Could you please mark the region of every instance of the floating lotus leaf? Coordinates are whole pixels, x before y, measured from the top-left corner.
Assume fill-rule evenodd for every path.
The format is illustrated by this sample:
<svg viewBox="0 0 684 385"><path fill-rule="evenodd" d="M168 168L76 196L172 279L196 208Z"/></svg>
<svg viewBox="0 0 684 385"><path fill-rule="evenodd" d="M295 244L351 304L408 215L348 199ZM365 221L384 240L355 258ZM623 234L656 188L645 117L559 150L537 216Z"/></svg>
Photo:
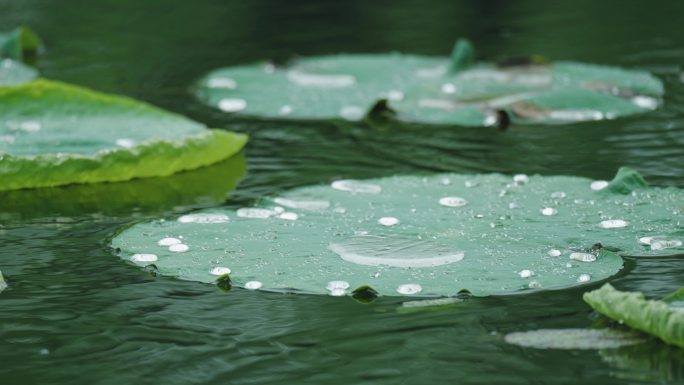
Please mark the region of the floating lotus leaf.
<svg viewBox="0 0 684 385"><path fill-rule="evenodd" d="M643 343L644 339L632 334L615 330L607 329L542 329L530 331L509 333L505 337L505 341L511 344L526 347L541 349L591 350L598 349L613 349Z"/></svg>
<svg viewBox="0 0 684 385"><path fill-rule="evenodd" d="M229 271L233 286L337 295L350 294L355 288L367 285L382 295L450 296L465 288L476 295L500 294L526 290L561 288L604 279L622 269L622 259L610 250L631 254L669 253L680 248L656 248L641 244L639 238L650 236L671 237L681 229L674 222L680 218L684 194L681 190L648 188L638 173L623 168L612 182L596 182L576 177L563 177L444 174L426 177L402 176L362 181L340 180L331 185L299 188L275 197L263 199L255 206L237 210L215 209L136 225L122 232L112 243L122 257L144 264L153 262L162 274L209 283Z"/></svg>
<svg viewBox="0 0 684 385"><path fill-rule="evenodd" d="M599 289L584 294L583 299L594 309L607 317L625 324L631 327L653 335L670 344L684 347L684 288L661 300L647 300L641 292L623 292L615 289L608 283Z"/></svg>
<svg viewBox="0 0 684 385"><path fill-rule="evenodd" d="M547 63L544 59L497 64L472 64L473 54L471 45L464 40L458 42L451 58L427 57L399 54L345 54L301 59L284 68L269 64L257 64L224 68L213 71L200 81L198 95L203 101L226 112L269 118L304 119L335 119L360 120L369 115L389 115L402 121L471 126L503 125L508 118L518 123L550 124L609 119L656 109L664 92L662 82L647 72L572 62Z"/></svg>
<svg viewBox="0 0 684 385"><path fill-rule="evenodd" d="M203 125L186 118L128 98L103 94L82 88L48 80L37 80L13 87L0 87L0 190L55 186L76 183L88 183L120 181L143 177L166 176L182 170L193 169L215 163L234 154L242 148L247 139L245 135L218 130L209 130Z"/></svg>

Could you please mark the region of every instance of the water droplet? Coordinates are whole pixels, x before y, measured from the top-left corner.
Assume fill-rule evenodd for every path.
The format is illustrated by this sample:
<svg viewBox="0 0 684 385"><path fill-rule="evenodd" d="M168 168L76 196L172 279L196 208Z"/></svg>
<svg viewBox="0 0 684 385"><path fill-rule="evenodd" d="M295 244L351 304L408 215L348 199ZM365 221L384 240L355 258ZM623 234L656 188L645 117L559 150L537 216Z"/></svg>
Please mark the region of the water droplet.
<svg viewBox="0 0 684 385"><path fill-rule="evenodd" d="M588 253L575 252L570 254L569 258L575 260L582 262L592 262L596 261L597 257L595 255Z"/></svg>
<svg viewBox="0 0 684 385"><path fill-rule="evenodd" d="M600 180L596 181L593 181L590 186L591 190L597 191L601 190L605 188L609 185L609 182L604 180Z"/></svg>
<svg viewBox="0 0 684 385"><path fill-rule="evenodd" d="M229 274L231 273L231 269L227 267L214 267L210 272L211 275L220 276L224 275Z"/></svg>
<svg viewBox="0 0 684 385"><path fill-rule="evenodd" d="M329 291L329 293L330 296L338 297L345 296L346 294L346 290L342 289L336 289Z"/></svg>
<svg viewBox="0 0 684 385"><path fill-rule="evenodd" d="M478 182L468 180L464 182L464 186L467 188L472 188L478 186Z"/></svg>
<svg viewBox="0 0 684 385"><path fill-rule="evenodd" d="M309 87L341 88L353 86L356 82L355 76L344 74L312 74L294 70L288 72L287 76L289 81L300 86Z"/></svg>
<svg viewBox="0 0 684 385"><path fill-rule="evenodd" d="M331 243L328 248L347 262L368 266L389 266L407 268L432 267L458 262L464 258L464 253L431 241L423 240L417 240L413 238L366 236L355 236L338 243Z"/></svg>
<svg viewBox="0 0 684 385"><path fill-rule="evenodd" d="M456 87L454 84L450 83L446 83L441 86L441 91L446 94L452 94L456 92Z"/></svg>
<svg viewBox="0 0 684 385"><path fill-rule="evenodd" d="M508 206L509 208L510 209L514 209L519 208L519 205L516 203L515 202L511 202L511 204L510 202Z"/></svg>
<svg viewBox="0 0 684 385"><path fill-rule="evenodd" d="M400 294L405 295L414 295L419 293L423 290L422 289L421 285L417 284L403 284L398 287L397 287L396 291Z"/></svg>
<svg viewBox="0 0 684 385"><path fill-rule="evenodd" d="M180 244L176 244L169 246L169 251L181 253L186 252L189 250L189 246L185 245L186 244L178 243Z"/></svg>
<svg viewBox="0 0 684 385"><path fill-rule="evenodd" d="M558 214L558 211L554 208L546 207L541 210L542 215L547 216L553 216Z"/></svg>
<svg viewBox="0 0 684 385"><path fill-rule="evenodd" d="M591 280L591 276L588 274L582 274L578 277L577 282L581 283L588 282Z"/></svg>
<svg viewBox="0 0 684 385"><path fill-rule="evenodd" d="M340 109L340 116L344 119L350 121L358 121L363 118L365 114L363 109L357 106L345 106Z"/></svg>
<svg viewBox="0 0 684 385"><path fill-rule="evenodd" d="M280 214L279 213L278 218L286 220L294 221L298 219L299 218L298 214L297 214L293 212L284 212Z"/></svg>
<svg viewBox="0 0 684 385"><path fill-rule="evenodd" d="M278 197L273 200L276 204L290 208L315 211L316 210L324 210L330 208L330 202L323 200L315 200L295 199L291 199Z"/></svg>
<svg viewBox="0 0 684 385"><path fill-rule="evenodd" d="M40 131L43 125L38 121L24 121L20 122L12 121L7 121L6 126L11 130L20 130L26 132L32 133Z"/></svg>
<svg viewBox="0 0 684 385"><path fill-rule="evenodd" d="M337 207L333 210L336 213L338 213L342 214L346 213L346 209L342 207Z"/></svg>
<svg viewBox="0 0 684 385"><path fill-rule="evenodd" d="M658 106L658 100L652 97L640 95L636 96L634 96L631 100L632 103L637 106L646 109L653 110L657 108Z"/></svg>
<svg viewBox="0 0 684 385"><path fill-rule="evenodd" d="M246 101L242 99L228 98L219 101L218 106L222 111L227 112L237 112L241 111L245 109L247 105Z"/></svg>
<svg viewBox="0 0 684 385"><path fill-rule="evenodd" d="M675 239L667 239L663 238L659 239L653 239L650 245L652 250L661 250L670 248L674 248L681 247L682 245L682 241Z"/></svg>
<svg viewBox="0 0 684 385"><path fill-rule="evenodd" d="M245 283L244 288L250 290L257 290L261 288L262 288L263 284L259 281L250 281Z"/></svg>
<svg viewBox="0 0 684 385"><path fill-rule="evenodd" d="M404 94L402 91L396 90L392 90L387 93L387 99L391 101L400 101L404 99Z"/></svg>
<svg viewBox="0 0 684 385"><path fill-rule="evenodd" d="M575 122L582 121L593 121L600 120L604 119L604 115L601 111L589 110L553 110L549 112L549 119Z"/></svg>
<svg viewBox="0 0 684 385"><path fill-rule="evenodd" d="M450 178L444 177L445 178L440 178L439 183L446 186L451 184L451 182Z"/></svg>
<svg viewBox="0 0 684 385"><path fill-rule="evenodd" d="M234 89L237 87L237 83L233 79L227 78L210 78L206 84L208 88L232 89Z"/></svg>
<svg viewBox="0 0 684 385"><path fill-rule="evenodd" d="M561 251L557 249L552 249L548 251L548 255L552 257L557 257L561 255Z"/></svg>
<svg viewBox="0 0 684 385"><path fill-rule="evenodd" d="M286 210L282 207L278 206L275 207L271 209L277 214L280 214L284 212Z"/></svg>
<svg viewBox="0 0 684 385"><path fill-rule="evenodd" d="M284 105L280 107L279 111L279 115L283 115L283 116L291 114L293 110L292 106L288 105Z"/></svg>
<svg viewBox="0 0 684 385"><path fill-rule="evenodd" d="M394 217L383 217L378 220L378 223L384 226L392 226L396 225L400 223L399 219L398 219Z"/></svg>
<svg viewBox="0 0 684 385"><path fill-rule="evenodd" d="M49 355L50 353L49 349L45 348L41 348L43 349L40 349L39 353L42 355Z"/></svg>
<svg viewBox="0 0 684 385"><path fill-rule="evenodd" d="M602 228L608 229L617 228L622 228L627 226L629 222L619 219L615 219L613 220L605 220L603 221L598 225Z"/></svg>
<svg viewBox="0 0 684 385"><path fill-rule="evenodd" d="M151 254L135 254L129 259L133 262L138 263L145 263L154 262L158 260L158 259L157 255Z"/></svg>
<svg viewBox="0 0 684 385"><path fill-rule="evenodd" d="M541 287L541 283L535 280L531 281L530 281L528 285L528 288L539 288Z"/></svg>
<svg viewBox="0 0 684 385"><path fill-rule="evenodd" d="M513 178L514 182L520 184L525 184L529 182L529 177L525 174L515 174Z"/></svg>
<svg viewBox="0 0 684 385"><path fill-rule="evenodd" d="M561 199L566 197L566 193L561 191L557 191L559 192L554 192L551 194L551 198L557 199Z"/></svg>
<svg viewBox="0 0 684 385"><path fill-rule="evenodd" d="M276 212L268 209L258 208L241 208L237 210L236 215L242 218L261 219L265 219L270 217L276 214Z"/></svg>
<svg viewBox="0 0 684 385"><path fill-rule="evenodd" d="M521 278L528 278L534 276L535 274L533 271L525 269L526 270L523 270L518 273Z"/></svg>
<svg viewBox="0 0 684 385"><path fill-rule="evenodd" d="M115 141L116 145L125 148L131 148L135 146L136 144L136 142L134 140L125 138L120 138L122 139L118 139Z"/></svg>
<svg viewBox="0 0 684 385"><path fill-rule="evenodd" d="M158 241L158 245L167 247L173 245L182 243L182 241L180 239L171 237L167 237Z"/></svg>
<svg viewBox="0 0 684 385"><path fill-rule="evenodd" d="M381 186L377 185L354 180L339 180L332 183L331 186L333 189L355 193L366 193L377 194L381 192L382 190Z"/></svg>
<svg viewBox="0 0 684 385"><path fill-rule="evenodd" d="M444 197L439 200L439 204L444 206L451 207L459 207L463 206L467 204L466 200L460 197L452 196L448 197Z"/></svg>
<svg viewBox="0 0 684 385"><path fill-rule="evenodd" d="M351 285L346 281L339 280L335 281L332 281L328 282L326 288L328 291L339 290L344 290L348 289Z"/></svg>
<svg viewBox="0 0 684 385"><path fill-rule="evenodd" d="M205 213L198 213L196 214L192 214L184 215L178 218L178 222L183 223L194 223L207 224L224 223L229 221L229 217L223 214Z"/></svg>

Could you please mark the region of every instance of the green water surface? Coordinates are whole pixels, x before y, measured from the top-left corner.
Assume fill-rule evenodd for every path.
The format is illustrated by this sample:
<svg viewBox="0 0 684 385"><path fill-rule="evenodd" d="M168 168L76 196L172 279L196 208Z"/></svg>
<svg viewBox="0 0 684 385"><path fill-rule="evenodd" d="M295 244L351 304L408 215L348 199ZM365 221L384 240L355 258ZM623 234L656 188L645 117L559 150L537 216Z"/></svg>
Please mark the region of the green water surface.
<svg viewBox="0 0 684 385"><path fill-rule="evenodd" d="M673 1L632 2L587 0L559 3L535 0L517 2L495 1L303 1L0 0L0 31L27 23L43 37L47 49L35 64L43 76L146 101L212 126L251 134L244 158L165 181L135 182L92 188L81 187L0 193L0 268L9 286L0 295L0 384L402 384L561 384L684 383L684 351L653 340L641 345L598 351L535 350L507 344L502 337L509 332L548 328L583 328L605 324L581 299L582 293L598 285L529 294L471 299L436 310L401 311L402 298L384 298L365 306L346 298L266 293L235 289L226 293L213 286L153 275L114 256L107 242L123 226L149 219L218 205L234 209L250 204L256 197L303 185L327 183L335 179L440 172L476 173L491 172L578 176L608 180L622 165L637 168L654 186L684 186L684 36L681 25L684 3ZM665 82L666 94L662 110L617 120L564 126L516 126L503 133L492 129L443 127L397 124L370 128L362 124L266 122L231 117L200 104L192 95L192 84L211 69L268 59L283 62L294 56L399 51L423 55L446 55L459 35L472 39L482 60L492 60L527 53L541 53L553 59L605 64L651 71ZM684 285L684 256L664 258L627 258L625 269L611 283L620 290L643 291L647 297L662 297Z"/></svg>

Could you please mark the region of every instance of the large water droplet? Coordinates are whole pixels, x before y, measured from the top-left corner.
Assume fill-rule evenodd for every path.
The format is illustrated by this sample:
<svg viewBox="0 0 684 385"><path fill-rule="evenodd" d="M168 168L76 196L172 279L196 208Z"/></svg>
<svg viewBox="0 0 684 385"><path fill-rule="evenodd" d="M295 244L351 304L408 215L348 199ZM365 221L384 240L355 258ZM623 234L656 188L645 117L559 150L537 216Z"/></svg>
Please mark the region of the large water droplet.
<svg viewBox="0 0 684 385"><path fill-rule="evenodd" d="M349 288L350 284L346 281L339 280L337 281L332 281L328 282L326 288L328 291L339 290L345 290Z"/></svg>
<svg viewBox="0 0 684 385"><path fill-rule="evenodd" d="M591 189L595 191L598 191L606 188L609 184L610 183L604 180L600 180L596 181L593 181L590 186Z"/></svg>
<svg viewBox="0 0 684 385"><path fill-rule="evenodd" d="M120 138L122 139L118 139L115 141L116 145L125 148L131 148L135 146L136 144L136 142L134 140L125 138Z"/></svg>
<svg viewBox="0 0 684 385"><path fill-rule="evenodd" d="M289 71L287 75L289 81L300 86L311 87L340 88L349 87L354 85L356 81L355 76L344 74L316 74L306 73L299 71Z"/></svg>
<svg viewBox="0 0 684 385"><path fill-rule="evenodd" d="M632 103L637 106L646 109L653 110L657 108L658 106L658 100L652 97L640 95L636 96L634 96L631 100Z"/></svg>
<svg viewBox="0 0 684 385"><path fill-rule="evenodd" d="M526 270L523 270L518 273L521 278L528 278L534 276L535 274L533 271L525 269Z"/></svg>
<svg viewBox="0 0 684 385"><path fill-rule="evenodd" d="M288 105L284 105L282 106L281 106L278 113L281 115L285 116L291 114L293 110L292 106Z"/></svg>
<svg viewBox="0 0 684 385"><path fill-rule="evenodd" d="M541 210L542 215L547 216L553 216L558 214L558 211L554 208L546 207Z"/></svg>
<svg viewBox="0 0 684 385"><path fill-rule="evenodd" d="M384 226L392 226L396 225L400 223L399 219L398 219L394 217L383 217L378 220L378 223Z"/></svg>
<svg viewBox="0 0 684 385"><path fill-rule="evenodd" d="M439 204L444 206L451 207L459 207L463 206L467 204L466 200L460 197L452 196L448 197L444 197L439 200Z"/></svg>
<svg viewBox="0 0 684 385"><path fill-rule="evenodd" d="M148 263L157 261L158 259L157 255L151 254L135 254L129 259L133 262L138 263Z"/></svg>
<svg viewBox="0 0 684 385"><path fill-rule="evenodd" d="M341 257L345 261L361 265L374 266L389 266L407 268L432 267L457 262L464 258L464 252L429 241L403 238L398 237L356 236L347 239L343 242L330 244L329 249Z"/></svg>
<svg viewBox="0 0 684 385"><path fill-rule="evenodd" d="M575 252L570 254L569 258L575 260L582 262L592 262L596 261L597 257L595 255L588 253Z"/></svg>
<svg viewBox="0 0 684 385"><path fill-rule="evenodd" d="M577 282L582 283L588 282L591 280L591 276L588 274L582 274L578 277Z"/></svg>
<svg viewBox="0 0 684 385"><path fill-rule="evenodd" d="M299 215L293 212L284 212L280 214L277 217L284 220L295 221L299 218Z"/></svg>
<svg viewBox="0 0 684 385"><path fill-rule="evenodd" d="M268 209L258 208L241 208L237 210L236 215L242 218L261 219L265 219L270 217L276 214L276 212Z"/></svg>
<svg viewBox="0 0 684 385"><path fill-rule="evenodd" d="M661 250L670 248L674 248L681 247L682 245L682 241L676 239L672 239L660 238L661 239L656 239L652 240L651 245L650 243L651 250Z"/></svg>
<svg viewBox="0 0 684 385"><path fill-rule="evenodd" d="M237 83L233 79L227 78L210 78L207 82L207 87L210 88L230 89L234 89L237 87Z"/></svg>
<svg viewBox="0 0 684 385"><path fill-rule="evenodd" d="M260 289L263 285L260 281L249 281L244 284L245 289L254 290Z"/></svg>
<svg viewBox="0 0 684 385"><path fill-rule="evenodd" d="M183 253L188 251L190 247L184 244L180 243L178 244L176 244L169 246L169 251L174 252Z"/></svg>
<svg viewBox="0 0 684 385"><path fill-rule="evenodd" d="M529 182L529 178L527 175L523 174L515 174L513 178L514 182L520 184L525 184Z"/></svg>
<svg viewBox="0 0 684 385"><path fill-rule="evenodd" d="M211 275L220 276L224 275L229 274L231 273L231 269L227 267L214 267L210 272Z"/></svg>
<svg viewBox="0 0 684 385"><path fill-rule="evenodd" d="M171 237L166 237L168 238L164 238L158 241L158 245L160 246L164 246L166 247L182 243L182 241L180 239Z"/></svg>
<svg viewBox="0 0 684 385"><path fill-rule="evenodd" d="M227 112L238 112L244 110L247 106L247 102L242 99L231 98L227 98L219 101L218 106L222 111Z"/></svg>
<svg viewBox="0 0 684 385"><path fill-rule="evenodd" d="M334 189L342 191L346 191L354 193L366 193L377 194L381 192L382 188L378 185L363 182L354 180L339 180L332 183L331 186Z"/></svg>
<svg viewBox="0 0 684 385"><path fill-rule="evenodd" d="M403 284L398 287L397 287L396 291L400 294L405 295L414 295L419 293L423 290L422 289L421 285L417 284L413 284L412 283L408 284Z"/></svg>
<svg viewBox="0 0 684 385"><path fill-rule="evenodd" d="M446 83L441 86L441 91L446 94L452 94L456 92L456 90L457 90L455 85L451 83Z"/></svg>
<svg viewBox="0 0 684 385"><path fill-rule="evenodd" d="M345 106L340 109L340 116L344 119L350 121L359 121L364 117L365 113L363 109L357 106Z"/></svg>
<svg viewBox="0 0 684 385"><path fill-rule="evenodd" d="M330 207L330 202L325 200L292 199L280 197L276 197L273 201L278 204L290 208L308 210L324 210Z"/></svg>
<svg viewBox="0 0 684 385"><path fill-rule="evenodd" d="M602 228L608 229L617 228L623 228L627 226L629 222L619 219L614 219L612 220L605 220L603 221L598 225Z"/></svg>
<svg viewBox="0 0 684 385"><path fill-rule="evenodd" d="M557 249L552 249L548 251L548 255L552 257L557 257L561 255L561 251Z"/></svg>
<svg viewBox="0 0 684 385"><path fill-rule="evenodd" d="M225 214L203 213L192 214L184 215L178 218L178 222L183 223L196 223L207 224L224 223L229 221L229 217Z"/></svg>

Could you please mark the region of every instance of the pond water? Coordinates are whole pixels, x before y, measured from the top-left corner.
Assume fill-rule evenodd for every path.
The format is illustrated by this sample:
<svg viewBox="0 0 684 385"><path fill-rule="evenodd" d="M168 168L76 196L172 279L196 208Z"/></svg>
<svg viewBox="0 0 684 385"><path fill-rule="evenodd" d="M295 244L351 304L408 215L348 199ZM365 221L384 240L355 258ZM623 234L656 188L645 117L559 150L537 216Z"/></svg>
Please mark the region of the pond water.
<svg viewBox="0 0 684 385"><path fill-rule="evenodd" d="M242 290L222 291L213 286L152 275L119 259L108 247L108 241L121 227L146 219L212 206L242 207L260 196L300 185L326 183L336 179L447 171L468 173L485 172L574 175L608 180L621 165L637 168L653 185L684 187L684 39L681 29L684 2L582 1L555 5L545 1L504 2L433 1L429 3L349 0L336 2L214 1L101 0L97 1L0 0L0 31L25 23L42 35L48 49L36 64L43 76L142 99L216 127L250 133L251 139L244 156L209 169L188 173L166 180L0 194L0 267L10 286L0 295L0 376L3 384L189 384L250 384L531 383L675 383L684 381L684 351L652 340L644 344L605 350L536 350L506 344L505 333L546 328L583 328L605 323L581 300L581 293L600 285L530 294L470 299L441 308L404 310L401 298L382 298L366 306L347 298L279 294ZM665 108L647 114L611 121L562 126L517 126L504 133L493 130L399 124L373 129L360 124L267 122L230 117L202 105L191 96L191 85L210 69L268 59L283 61L295 55L399 51L429 55L447 55L458 36L471 37L483 60L536 52L553 58L615 65L652 71L666 83ZM679 258L626 258L626 268L610 282L619 289L643 291L649 297L660 297L684 286L684 262Z"/></svg>

